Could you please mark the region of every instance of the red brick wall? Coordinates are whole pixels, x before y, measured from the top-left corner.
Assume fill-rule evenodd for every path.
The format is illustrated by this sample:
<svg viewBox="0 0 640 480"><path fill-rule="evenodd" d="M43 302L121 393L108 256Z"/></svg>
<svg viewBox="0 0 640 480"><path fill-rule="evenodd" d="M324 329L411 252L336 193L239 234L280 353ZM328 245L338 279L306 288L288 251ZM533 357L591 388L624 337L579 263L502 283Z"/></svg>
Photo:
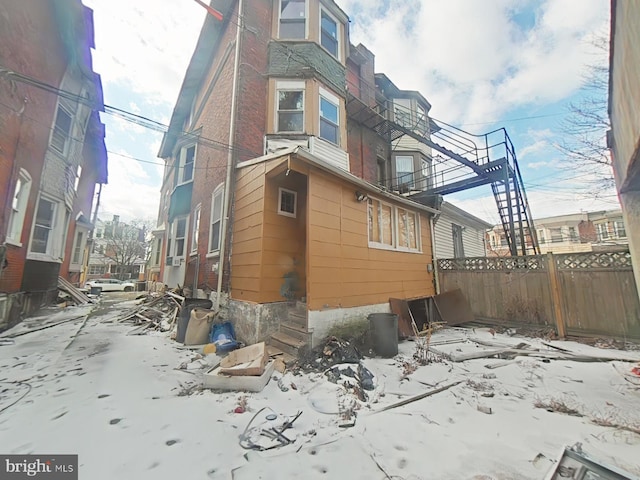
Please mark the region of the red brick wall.
<svg viewBox="0 0 640 480"><path fill-rule="evenodd" d="M220 75L194 127L202 127L202 140L199 144L196 163L196 174L194 178L191 214L197 205L201 205L199 240L198 245L199 262L192 256L187 266L185 284L192 287L196 267L198 265L198 288L216 290L218 277L212 268L221 261L218 257L207 258L210 233L211 203L213 190L226 180L226 169L228 154L229 132L233 86L234 54L233 50L222 67ZM236 127L233 154L235 163L262 155L267 113L267 80L265 76L267 65L267 45L270 37L272 0L253 0L249 3L245 2L244 22L247 28L242 31L237 104L238 120ZM237 6L235 11L228 16L233 22L228 23L219 43L219 47L207 77L200 88L199 101L217 72L224 57L225 48L236 40ZM227 260L223 280L224 290L228 290L229 274L229 264ZM229 254L230 242L227 242L227 259ZM232 219L233 204L229 213ZM189 238L189 250L193 239Z"/></svg>
<svg viewBox="0 0 640 480"><path fill-rule="evenodd" d="M15 292L20 290L25 259L45 154L56 107L57 95L19 83L11 84L3 77L0 82L0 242L5 242L12 197L18 172L22 167L28 171L32 179L30 194L23 226L22 247L8 245L7 257L9 264L0 277L0 292ZM0 64L17 72L31 76L53 85L59 85L66 68L65 54L55 25L51 2L43 0L24 2L3 2L3 13L0 17Z"/></svg>

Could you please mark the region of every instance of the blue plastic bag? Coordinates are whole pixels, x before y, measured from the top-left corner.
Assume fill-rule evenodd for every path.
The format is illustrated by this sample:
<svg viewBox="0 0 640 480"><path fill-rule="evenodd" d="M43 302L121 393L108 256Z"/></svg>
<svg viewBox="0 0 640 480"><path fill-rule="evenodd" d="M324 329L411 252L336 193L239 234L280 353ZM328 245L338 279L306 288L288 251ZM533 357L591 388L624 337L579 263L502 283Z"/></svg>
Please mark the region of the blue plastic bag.
<svg viewBox="0 0 640 480"><path fill-rule="evenodd" d="M215 343L217 351L230 351L235 349L238 347L238 343L235 338L235 332L233 326L230 322L225 322L213 325L210 335L210 343Z"/></svg>

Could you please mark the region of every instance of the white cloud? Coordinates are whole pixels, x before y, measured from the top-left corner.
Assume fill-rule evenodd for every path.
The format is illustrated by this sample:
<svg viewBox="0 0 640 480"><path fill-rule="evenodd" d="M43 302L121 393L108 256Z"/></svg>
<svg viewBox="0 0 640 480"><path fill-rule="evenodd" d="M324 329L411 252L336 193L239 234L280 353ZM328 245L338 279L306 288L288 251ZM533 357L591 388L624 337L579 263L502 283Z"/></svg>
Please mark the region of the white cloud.
<svg viewBox="0 0 640 480"><path fill-rule="evenodd" d="M131 158L128 152L120 151L109 155L109 183L103 187L99 216L105 214L109 215L114 214L120 215L124 220L143 219L156 219L159 202L159 187L150 176L141 163Z"/></svg>
<svg viewBox="0 0 640 480"><path fill-rule="evenodd" d="M148 102L173 104L177 96L181 83L200 31L205 13L204 9L191 0L137 0L133 2L129 0L85 0L86 4L94 10L96 49L94 53L94 66L96 71L102 74L103 83L113 82L128 85L135 94L145 96Z"/></svg>
<svg viewBox="0 0 640 480"><path fill-rule="evenodd" d="M588 42L595 30L606 28L609 3L605 0L583 0L577 9L574 0L549 0L543 3L514 0L471 1L463 0L440 0L397 2L347 0L340 2L347 11L363 12L352 20L352 41L365 43L376 55L377 70L387 73L400 88L419 90L432 102L434 116L450 122L473 123L495 118L516 107L536 106L561 100L578 89L582 81L581 73L595 48ZM536 22L530 29L523 29L514 21L514 15L526 8L535 8Z"/></svg>
<svg viewBox="0 0 640 480"><path fill-rule="evenodd" d="M540 161L538 162L529 162L525 165L528 165L526 166L532 169L538 169L543 167L550 166L550 163L545 161ZM522 159L522 154L521 157Z"/></svg>

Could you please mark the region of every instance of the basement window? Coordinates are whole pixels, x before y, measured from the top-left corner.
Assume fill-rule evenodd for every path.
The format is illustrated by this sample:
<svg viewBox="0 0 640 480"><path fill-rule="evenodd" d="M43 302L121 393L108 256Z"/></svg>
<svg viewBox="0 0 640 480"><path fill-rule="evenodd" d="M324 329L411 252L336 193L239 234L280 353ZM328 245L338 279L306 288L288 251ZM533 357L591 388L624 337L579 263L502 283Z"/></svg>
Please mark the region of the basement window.
<svg viewBox="0 0 640 480"><path fill-rule="evenodd" d="M297 192L283 188L279 188L279 193L278 214L286 216L295 218L296 214Z"/></svg>

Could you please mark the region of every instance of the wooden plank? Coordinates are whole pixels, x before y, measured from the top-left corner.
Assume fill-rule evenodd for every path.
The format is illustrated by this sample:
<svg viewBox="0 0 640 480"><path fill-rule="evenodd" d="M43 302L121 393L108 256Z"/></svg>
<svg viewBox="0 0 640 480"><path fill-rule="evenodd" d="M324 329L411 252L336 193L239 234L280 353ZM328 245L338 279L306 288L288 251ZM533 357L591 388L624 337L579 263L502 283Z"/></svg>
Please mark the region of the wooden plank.
<svg viewBox="0 0 640 480"><path fill-rule="evenodd" d="M554 257L552 253L548 253L547 256L547 268L549 280L551 288L557 333L559 338L566 338L565 324L563 312L562 298L561 295L558 275Z"/></svg>

